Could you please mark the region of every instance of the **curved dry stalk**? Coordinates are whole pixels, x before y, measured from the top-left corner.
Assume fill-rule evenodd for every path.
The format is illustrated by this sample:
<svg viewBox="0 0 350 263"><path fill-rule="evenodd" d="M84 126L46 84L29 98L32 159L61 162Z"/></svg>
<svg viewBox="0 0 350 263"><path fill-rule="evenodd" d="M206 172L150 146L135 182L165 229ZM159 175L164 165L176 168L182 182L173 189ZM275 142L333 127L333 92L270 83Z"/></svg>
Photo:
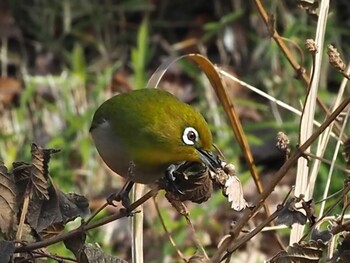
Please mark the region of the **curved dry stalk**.
<svg viewBox="0 0 350 263"><path fill-rule="evenodd" d="M159 82L170 66L176 63L180 60L185 58L195 63L199 67L201 68L207 77L216 93L227 115L235 135L235 137L238 142L248 166L249 169L259 193L262 193L263 190L259 175L253 159L248 141L246 137L241 123L237 115L233 104L228 95L225 83L222 79L218 69L206 58L199 54L190 54L178 57L175 59L167 61L162 64L158 68L151 77L147 85L147 88L158 87ZM269 211L268 206L265 204L263 205L267 215L270 215Z"/></svg>

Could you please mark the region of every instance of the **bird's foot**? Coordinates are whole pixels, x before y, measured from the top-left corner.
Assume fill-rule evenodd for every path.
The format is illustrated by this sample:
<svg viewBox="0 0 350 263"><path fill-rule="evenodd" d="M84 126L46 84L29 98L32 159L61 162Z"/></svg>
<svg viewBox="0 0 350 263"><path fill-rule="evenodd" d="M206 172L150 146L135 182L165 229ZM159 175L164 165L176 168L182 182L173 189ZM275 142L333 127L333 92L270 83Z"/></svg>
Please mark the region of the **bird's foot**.
<svg viewBox="0 0 350 263"><path fill-rule="evenodd" d="M114 192L112 193L108 196L106 200L107 204L113 206L117 206L114 203L114 201L118 201L119 199L119 192L117 193L118 192Z"/></svg>
<svg viewBox="0 0 350 263"><path fill-rule="evenodd" d="M134 182L128 181L118 193L113 193L109 196L107 198L107 200L106 200L109 205L116 206L114 203L114 201L121 202L123 206L124 206L127 210L131 203L129 196L130 190L131 190L133 185L134 185Z"/></svg>
<svg viewBox="0 0 350 263"><path fill-rule="evenodd" d="M120 209L123 210L123 213L124 211L127 217L132 217L136 214L141 212L140 210L134 211L133 211L128 208L124 208Z"/></svg>

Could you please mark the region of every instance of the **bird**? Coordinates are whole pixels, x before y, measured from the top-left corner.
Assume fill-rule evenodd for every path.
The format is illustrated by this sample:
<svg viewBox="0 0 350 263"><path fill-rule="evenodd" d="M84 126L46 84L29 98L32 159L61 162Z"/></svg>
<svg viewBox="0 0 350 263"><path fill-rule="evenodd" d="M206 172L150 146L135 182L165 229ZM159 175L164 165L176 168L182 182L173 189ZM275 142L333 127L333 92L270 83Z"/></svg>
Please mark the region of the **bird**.
<svg viewBox="0 0 350 263"><path fill-rule="evenodd" d="M146 88L119 94L112 97L100 105L94 114L90 129L91 135L97 150L102 159L112 171L134 183L147 184L155 183L158 179L166 177L174 181L174 173L178 166L186 162L201 163L213 171L221 165L212 152L213 143L212 135L207 122L199 112L170 93L164 90L155 88Z"/></svg>

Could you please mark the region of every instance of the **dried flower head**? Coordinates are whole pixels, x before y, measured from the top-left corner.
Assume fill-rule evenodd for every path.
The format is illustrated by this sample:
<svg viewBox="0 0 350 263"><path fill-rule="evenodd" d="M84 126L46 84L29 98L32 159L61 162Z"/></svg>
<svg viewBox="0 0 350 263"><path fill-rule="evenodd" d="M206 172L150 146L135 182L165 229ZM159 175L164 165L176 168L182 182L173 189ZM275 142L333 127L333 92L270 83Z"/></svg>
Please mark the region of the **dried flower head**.
<svg viewBox="0 0 350 263"><path fill-rule="evenodd" d="M305 41L305 45L309 52L314 55L318 52L318 48L314 40L312 39L308 39Z"/></svg>
<svg viewBox="0 0 350 263"><path fill-rule="evenodd" d="M278 131L277 137L276 148L284 152L288 150L289 148L290 141L287 135L284 133L280 131L279 133Z"/></svg>
<svg viewBox="0 0 350 263"><path fill-rule="evenodd" d="M345 69L346 65L343 61L340 55L335 46L331 45L328 45L328 49L327 53L329 57L329 61L332 66L338 70L342 72Z"/></svg>

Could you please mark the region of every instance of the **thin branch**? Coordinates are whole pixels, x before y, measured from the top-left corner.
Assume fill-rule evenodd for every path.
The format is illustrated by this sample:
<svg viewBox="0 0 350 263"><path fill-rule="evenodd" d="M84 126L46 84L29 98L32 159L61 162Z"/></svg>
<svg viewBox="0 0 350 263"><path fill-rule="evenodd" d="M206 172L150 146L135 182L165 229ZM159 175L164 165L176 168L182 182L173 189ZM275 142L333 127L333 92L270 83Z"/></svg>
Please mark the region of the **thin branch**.
<svg viewBox="0 0 350 263"><path fill-rule="evenodd" d="M270 32L271 36L279 47L282 52L293 68L296 72L296 76L302 80L308 86L310 82L310 77L304 67L301 66L297 61L291 51L285 43L283 39L279 34L274 27L271 29L271 20L264 6L260 0L255 0L253 1L256 6L259 13ZM327 107L319 97L317 97L317 103L325 113L328 117L330 115L330 111ZM335 130L338 135L341 128L336 124L335 125Z"/></svg>
<svg viewBox="0 0 350 263"><path fill-rule="evenodd" d="M120 211L112 215L102 219L94 224L84 225L84 224L77 228L66 233L63 233L52 238L41 241L36 242L21 246L16 248L14 253L20 253L32 251L36 249L42 248L71 238L85 232L109 223L121 218L129 216L132 211L149 199L153 196L157 194L159 189L156 188L151 190L147 193L141 198L132 204L130 206L128 209L120 209Z"/></svg>
<svg viewBox="0 0 350 263"><path fill-rule="evenodd" d="M281 180L291 167L294 166L298 159L303 156L305 151L319 136L335 119L348 105L350 102L350 96L344 99L344 100L339 106L324 122L312 135L308 140L297 149L299 150L286 161L275 175L268 187L267 186L263 193L256 197L253 203L256 206L250 210L247 209L242 216L235 226L232 236L223 242L223 243L212 257L211 261L216 263L221 261L222 256L225 252L231 245L239 234L244 226L250 219L261 207L266 198L271 194L276 186Z"/></svg>

